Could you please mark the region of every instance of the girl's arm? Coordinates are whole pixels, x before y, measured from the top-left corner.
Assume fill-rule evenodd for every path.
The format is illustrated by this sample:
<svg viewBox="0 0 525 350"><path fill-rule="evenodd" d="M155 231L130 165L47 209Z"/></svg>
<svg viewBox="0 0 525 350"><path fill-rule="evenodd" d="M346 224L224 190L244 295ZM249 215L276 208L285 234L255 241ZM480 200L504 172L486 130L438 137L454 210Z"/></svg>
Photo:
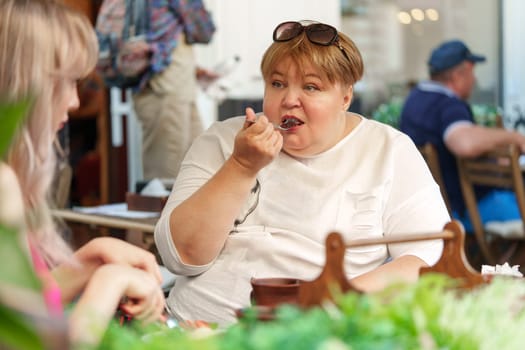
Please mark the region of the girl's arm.
<svg viewBox="0 0 525 350"><path fill-rule="evenodd" d="M106 264L95 270L76 304L69 318L69 331L72 344L85 344L96 345L100 340L120 304L123 310L137 320L147 323L161 319L165 303L164 296L156 278L146 271L129 266L114 264ZM124 296L127 302L121 305Z"/></svg>

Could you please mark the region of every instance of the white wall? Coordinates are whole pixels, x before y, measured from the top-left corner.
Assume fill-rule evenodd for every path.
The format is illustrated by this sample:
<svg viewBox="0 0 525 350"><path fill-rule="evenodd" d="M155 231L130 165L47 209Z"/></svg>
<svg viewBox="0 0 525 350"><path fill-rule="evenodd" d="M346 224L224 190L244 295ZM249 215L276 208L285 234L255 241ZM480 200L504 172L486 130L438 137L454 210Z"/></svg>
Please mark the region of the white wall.
<svg viewBox="0 0 525 350"><path fill-rule="evenodd" d="M503 3L503 84L503 106L506 113L506 117L511 120L511 126L520 117L525 119L525 48L524 44L525 32L525 26L523 23L523 15L525 12L525 1L521 0L505 0ZM518 129L525 134L525 125L520 125Z"/></svg>

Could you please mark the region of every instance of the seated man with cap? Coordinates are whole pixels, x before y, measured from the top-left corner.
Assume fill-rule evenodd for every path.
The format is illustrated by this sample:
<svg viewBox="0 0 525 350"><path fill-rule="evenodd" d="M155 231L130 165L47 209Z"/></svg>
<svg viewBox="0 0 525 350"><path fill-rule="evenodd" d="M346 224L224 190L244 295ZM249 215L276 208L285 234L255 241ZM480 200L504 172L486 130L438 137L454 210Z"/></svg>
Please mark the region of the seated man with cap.
<svg viewBox="0 0 525 350"><path fill-rule="evenodd" d="M525 153L525 136L517 132L498 128L489 128L475 124L471 108L467 101L475 85L474 64L486 61L485 56L473 54L462 41L452 40L444 43L433 50L428 61L430 80L421 82L412 90L406 100L401 113L400 127L402 131L411 137L415 144L419 146L428 143L433 144L437 150L443 178L454 217L462 222L467 232L473 232L463 199L455 157L475 157L498 146L515 144ZM521 219L514 192L487 188L477 189L478 207L484 224L488 221L504 221Z"/></svg>

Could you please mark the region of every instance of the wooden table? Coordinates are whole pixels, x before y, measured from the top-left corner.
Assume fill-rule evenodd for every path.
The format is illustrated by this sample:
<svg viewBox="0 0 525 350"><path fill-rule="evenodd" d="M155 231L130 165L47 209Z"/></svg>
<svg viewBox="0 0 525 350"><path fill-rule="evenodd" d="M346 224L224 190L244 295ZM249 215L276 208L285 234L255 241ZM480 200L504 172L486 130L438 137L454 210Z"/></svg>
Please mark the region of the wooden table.
<svg viewBox="0 0 525 350"><path fill-rule="evenodd" d="M108 228L119 229L123 230L137 232L141 233L141 242L130 242L146 249L155 254L159 263L162 263L155 246L153 235L154 230L158 217L145 219L136 219L124 218L113 216L89 214L76 211L69 209L55 209L51 211L53 216L66 222ZM168 293L175 280L175 275L170 272L161 265L161 272L163 275L163 283L162 287L164 292Z"/></svg>
<svg viewBox="0 0 525 350"><path fill-rule="evenodd" d="M85 225L92 228L96 227L108 229L117 229L125 231L125 240L151 251L155 253L155 245L153 235L154 230L158 217L142 219L130 218L125 218L114 216L84 213L69 209L54 209L51 214L56 218L68 223ZM73 237L74 242L73 246L78 247L86 243L86 238L82 239L79 237Z"/></svg>
<svg viewBox="0 0 525 350"><path fill-rule="evenodd" d="M158 218L138 219L124 218L113 216L90 214L80 212L69 209L52 209L52 215L67 222L72 222L90 225L127 230L136 230L145 233L153 233Z"/></svg>

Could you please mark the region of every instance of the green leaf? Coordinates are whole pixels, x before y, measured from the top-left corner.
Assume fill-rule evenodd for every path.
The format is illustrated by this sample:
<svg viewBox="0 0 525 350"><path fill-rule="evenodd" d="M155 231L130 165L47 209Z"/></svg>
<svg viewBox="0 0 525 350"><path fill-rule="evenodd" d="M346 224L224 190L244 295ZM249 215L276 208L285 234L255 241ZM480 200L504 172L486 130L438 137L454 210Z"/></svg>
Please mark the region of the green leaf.
<svg viewBox="0 0 525 350"><path fill-rule="evenodd" d="M18 102L14 103L0 103L0 125L2 126L0 129L0 157L4 156L14 136L17 129L28 112L30 107L30 104L28 100Z"/></svg>
<svg viewBox="0 0 525 350"><path fill-rule="evenodd" d="M7 308L0 304L0 348L5 348L2 346L6 346L11 349L20 349L35 350L44 349L44 345L36 332L21 315Z"/></svg>
<svg viewBox="0 0 525 350"><path fill-rule="evenodd" d="M118 350L155 350L174 349L197 350L262 350L285 349L317 350L338 349L350 350L355 349L391 350L412 349L486 350L499 349L523 349L523 340L520 336L525 328L525 285L521 279L496 278L489 284L467 292L461 292L453 288L458 283L445 275L435 274L424 274L416 284L398 285L378 293L362 294L349 293L340 297L336 304L325 304L305 310L285 305L277 309L276 319L269 322L260 322L248 311L238 323L204 339L196 339L191 333L181 329L144 328L122 327L113 323L99 349Z"/></svg>
<svg viewBox="0 0 525 350"><path fill-rule="evenodd" d="M398 129L399 128L400 118L403 102L399 98L394 98L387 103L384 103L378 106L376 110L372 112L372 119L391 126Z"/></svg>
<svg viewBox="0 0 525 350"><path fill-rule="evenodd" d="M40 282L36 276L27 256L21 248L17 233L15 230L0 225L0 255L5 263L0 264L0 282L34 290L40 290Z"/></svg>

